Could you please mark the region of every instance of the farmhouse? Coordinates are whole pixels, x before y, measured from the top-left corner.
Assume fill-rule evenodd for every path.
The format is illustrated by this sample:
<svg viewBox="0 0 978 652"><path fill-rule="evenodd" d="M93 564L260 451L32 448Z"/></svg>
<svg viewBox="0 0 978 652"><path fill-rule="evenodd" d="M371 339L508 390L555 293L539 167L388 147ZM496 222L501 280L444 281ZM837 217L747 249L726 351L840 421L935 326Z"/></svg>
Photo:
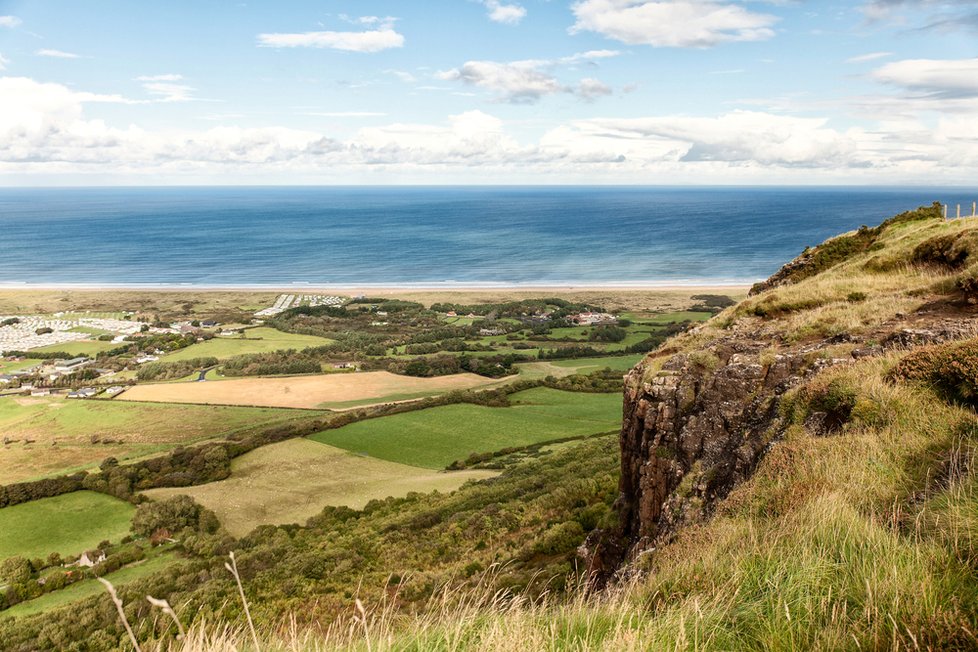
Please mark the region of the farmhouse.
<svg viewBox="0 0 978 652"><path fill-rule="evenodd" d="M481 328L478 333L482 336L495 336L502 335L506 334L507 330L500 328Z"/></svg>
<svg viewBox="0 0 978 652"><path fill-rule="evenodd" d="M124 391L127 388L120 386L113 386L105 389L105 395L110 398L116 396Z"/></svg>
<svg viewBox="0 0 978 652"><path fill-rule="evenodd" d="M0 377L0 384L8 384L14 381L18 377L8 374L2 374Z"/></svg>

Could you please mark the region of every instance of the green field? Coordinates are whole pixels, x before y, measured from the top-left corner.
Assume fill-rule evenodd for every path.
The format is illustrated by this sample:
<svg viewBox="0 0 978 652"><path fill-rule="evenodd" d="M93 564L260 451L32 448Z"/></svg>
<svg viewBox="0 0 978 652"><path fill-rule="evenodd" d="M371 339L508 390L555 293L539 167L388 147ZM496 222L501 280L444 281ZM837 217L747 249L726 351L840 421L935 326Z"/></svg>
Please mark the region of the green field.
<svg viewBox="0 0 978 652"><path fill-rule="evenodd" d="M468 404L456 404L363 421L312 435L312 440L381 459L433 469L440 469L473 453L496 451L507 447L522 446L569 437L589 435L614 430L620 426L621 412L621 397L619 393L601 394L570 393L544 388L537 388L510 395L513 407L491 408Z"/></svg>
<svg viewBox="0 0 978 652"><path fill-rule="evenodd" d="M123 460L169 449L175 446L205 439L222 437L240 430L262 427L311 415L285 409L162 404L99 400L70 400L58 397L5 397L0 400L0 435L7 441L0 446L0 485L91 467L110 456Z"/></svg>
<svg viewBox="0 0 978 652"><path fill-rule="evenodd" d="M43 353L58 352L63 352L73 356L95 356L97 353L119 347L119 344L108 342L89 340L80 340L76 341L50 345L33 349L31 351Z"/></svg>
<svg viewBox="0 0 978 652"><path fill-rule="evenodd" d="M0 612L0 618L11 617L23 617L51 610L106 591L105 587L95 579L78 581L64 588L18 604L9 609ZM119 587L153 573L177 562L176 556L171 552L157 553L158 549L152 549L147 552L147 558L104 576L115 586Z"/></svg>
<svg viewBox="0 0 978 652"><path fill-rule="evenodd" d="M587 374L607 368L623 372L623 374L644 358L646 354L627 354L627 355L542 361L516 364L521 379L537 379L549 376L562 377L577 374Z"/></svg>
<svg viewBox="0 0 978 652"><path fill-rule="evenodd" d="M0 373L10 373L21 370L30 368L39 365L40 361L33 359L28 359L20 361L12 361L0 359Z"/></svg>
<svg viewBox="0 0 978 652"><path fill-rule="evenodd" d="M240 355L291 349L302 349L330 344L333 340L314 336L286 333L267 327L258 327L244 331L246 337L217 337L176 351L165 356L162 361L170 362L203 357L215 357L219 359L225 359Z"/></svg>
<svg viewBox="0 0 978 652"><path fill-rule="evenodd" d="M406 495L411 492L452 491L467 481L493 477L495 473L483 471L439 472L361 456L305 439L295 439L262 447L233 460L231 477L225 480L194 487L154 489L144 493L154 499L186 494L214 511L227 529L236 536L243 536L260 524L303 523L329 505L361 508L372 499Z"/></svg>
<svg viewBox="0 0 978 652"><path fill-rule="evenodd" d="M128 534L134 507L128 503L103 494L86 491L80 491L53 497L37 500L0 509L0 560L16 555L28 558L44 557L53 552L57 552L63 555L78 554L95 547L104 540L116 541Z"/></svg>

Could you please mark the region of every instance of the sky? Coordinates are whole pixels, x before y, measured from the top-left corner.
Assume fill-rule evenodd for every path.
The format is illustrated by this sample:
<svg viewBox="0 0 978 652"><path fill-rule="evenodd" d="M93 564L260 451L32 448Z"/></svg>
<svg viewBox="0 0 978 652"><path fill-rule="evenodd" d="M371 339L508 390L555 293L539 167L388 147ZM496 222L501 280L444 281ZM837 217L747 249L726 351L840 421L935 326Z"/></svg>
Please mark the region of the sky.
<svg viewBox="0 0 978 652"><path fill-rule="evenodd" d="M217 1L0 0L0 185L361 184L527 184L978 185L978 0L861 0L845 3L792 0L347 0Z"/></svg>

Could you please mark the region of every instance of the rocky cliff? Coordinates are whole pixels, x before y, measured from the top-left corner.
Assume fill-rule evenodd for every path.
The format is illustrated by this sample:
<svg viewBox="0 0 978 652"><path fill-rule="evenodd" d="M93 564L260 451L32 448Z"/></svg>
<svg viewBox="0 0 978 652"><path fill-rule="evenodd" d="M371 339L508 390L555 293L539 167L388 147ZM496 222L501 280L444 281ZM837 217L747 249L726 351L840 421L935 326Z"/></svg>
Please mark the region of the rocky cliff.
<svg viewBox="0 0 978 652"><path fill-rule="evenodd" d="M784 409L784 398L826 370L898 349L975 337L974 300L969 296L978 263L978 248L971 245L978 226L965 220L945 224L935 206L897 216L876 227L840 236L806 252L752 291L752 297L650 355L626 376L621 436L621 473L617 531L594 534L582 549L599 584L632 567L631 563L669 541L683 525L705 519L732 489L747 479L797 415ZM846 422L851 405L823 398L812 401L801 417L802 426L817 436L832 434ZM965 252L948 263L948 257L934 251L934 243Z"/></svg>

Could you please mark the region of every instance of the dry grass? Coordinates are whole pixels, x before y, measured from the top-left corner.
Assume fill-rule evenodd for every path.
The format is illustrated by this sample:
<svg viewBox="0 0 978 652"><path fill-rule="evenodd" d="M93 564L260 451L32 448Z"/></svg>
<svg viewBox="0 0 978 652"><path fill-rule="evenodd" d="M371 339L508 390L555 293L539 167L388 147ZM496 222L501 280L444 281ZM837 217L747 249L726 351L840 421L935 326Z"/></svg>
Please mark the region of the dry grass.
<svg viewBox="0 0 978 652"><path fill-rule="evenodd" d="M328 403L371 400L383 402L385 398L441 393L454 390L469 389L497 382L474 374L459 374L430 378L421 378L397 375L382 371L371 372L285 377L251 378L202 382L146 384L131 388L115 400L275 407L290 408L316 408Z"/></svg>
<svg viewBox="0 0 978 652"><path fill-rule="evenodd" d="M479 480L498 475L490 471L440 472L359 455L306 439L294 439L259 448L233 460L231 477L225 480L192 487L163 488L146 491L146 495L154 499L164 499L177 495L189 495L201 504L215 512L226 529L235 536L243 536L260 524L304 523L307 519L320 513L325 506L346 506L360 510L371 500L406 495L411 492L452 491L470 480Z"/></svg>

